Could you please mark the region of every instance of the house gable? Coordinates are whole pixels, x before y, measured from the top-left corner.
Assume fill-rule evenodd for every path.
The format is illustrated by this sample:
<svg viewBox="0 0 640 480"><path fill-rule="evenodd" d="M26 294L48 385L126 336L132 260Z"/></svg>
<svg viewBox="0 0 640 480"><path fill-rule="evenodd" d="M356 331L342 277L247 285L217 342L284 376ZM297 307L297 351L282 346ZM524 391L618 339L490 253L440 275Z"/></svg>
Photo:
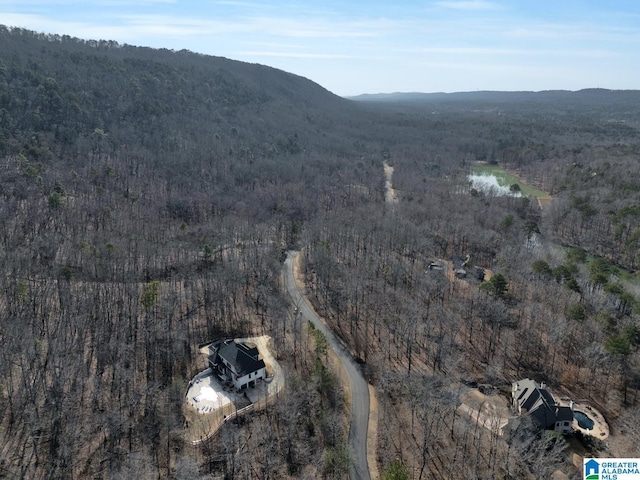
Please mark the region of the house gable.
<svg viewBox="0 0 640 480"><path fill-rule="evenodd" d="M522 414L522 410L530 411L532 407L539 398L540 395L536 384L533 380L525 379L513 384L512 394L513 395L514 404Z"/></svg>
<svg viewBox="0 0 640 480"><path fill-rule="evenodd" d="M513 383L512 390L513 402L514 406L521 415L527 414L531 415L533 421L541 427L547 429L553 428L557 432L565 434L571 432L571 425L573 418L573 412L571 408L558 405L553 397L543 384L539 386L536 382L530 379L526 379Z"/></svg>
<svg viewBox="0 0 640 480"><path fill-rule="evenodd" d="M259 353L257 347L253 346L251 347L243 343L238 343L232 340L221 340L213 343L210 347L212 353L209 357L209 363L213 371L216 372L221 379L232 381L237 389L245 388L251 382L265 378L265 364L263 360L259 358Z"/></svg>
<svg viewBox="0 0 640 480"><path fill-rule="evenodd" d="M545 401L541 399L534 405L530 413L535 422L539 425L544 428L550 428L554 426L556 421L555 413L553 407Z"/></svg>

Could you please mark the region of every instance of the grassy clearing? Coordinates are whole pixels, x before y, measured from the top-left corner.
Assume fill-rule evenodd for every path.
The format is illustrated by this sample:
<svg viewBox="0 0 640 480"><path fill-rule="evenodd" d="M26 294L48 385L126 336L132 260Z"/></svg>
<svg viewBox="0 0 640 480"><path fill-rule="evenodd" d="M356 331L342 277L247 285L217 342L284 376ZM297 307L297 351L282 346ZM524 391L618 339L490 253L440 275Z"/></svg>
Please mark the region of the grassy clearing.
<svg viewBox="0 0 640 480"><path fill-rule="evenodd" d="M613 283L620 281L627 287L633 290L631 293L640 297L640 271L630 271L620 266L615 264L604 258L592 255L581 249L573 247L556 244L551 245L565 257L568 263L582 265L586 267L595 262L603 262L600 267L605 275L607 282L611 281ZM583 267L582 275L589 275Z"/></svg>
<svg viewBox="0 0 640 480"><path fill-rule="evenodd" d="M494 176L500 186L508 187L514 184L519 184L521 192L524 196L531 196L536 198L547 199L552 198L548 193L530 186L526 184L516 176L512 174L500 167L495 165L477 164L472 167L473 174L478 175Z"/></svg>

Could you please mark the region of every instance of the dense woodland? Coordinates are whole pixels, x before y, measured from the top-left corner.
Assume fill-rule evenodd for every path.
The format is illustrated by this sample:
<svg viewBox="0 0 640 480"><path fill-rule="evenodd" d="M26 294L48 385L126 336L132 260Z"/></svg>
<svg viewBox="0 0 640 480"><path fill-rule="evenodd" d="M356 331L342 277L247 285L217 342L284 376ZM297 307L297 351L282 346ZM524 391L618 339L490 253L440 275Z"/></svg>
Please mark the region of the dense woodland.
<svg viewBox="0 0 640 480"><path fill-rule="evenodd" d="M629 457L640 440L638 392L640 385L640 281L635 273L640 261L640 93L607 91L493 93L341 99L308 80L270 68L201 55L56 36L0 27L0 338L0 478L72 479L91 478L344 478L348 469L346 407L337 372L307 331L306 354L300 357L289 300L281 289L280 273L287 250L301 248L308 295L362 364L379 402L378 466L384 478L538 478L559 470L576 477L565 441L522 424L504 437L476 425L458 411L460 395L474 382L503 388L517 378L532 376L575 398L589 398L605 415L613 432L607 442L585 443L589 451ZM217 338L268 333L287 373L287 397L260 414L223 427L216 441L194 448L183 439L185 387L198 367L198 345ZM498 164L555 197L543 210L534 199L471 192L466 175L476 161ZM454 279L426 269L427 264L467 256L505 283ZM383 162L392 164L399 203L385 205Z"/></svg>

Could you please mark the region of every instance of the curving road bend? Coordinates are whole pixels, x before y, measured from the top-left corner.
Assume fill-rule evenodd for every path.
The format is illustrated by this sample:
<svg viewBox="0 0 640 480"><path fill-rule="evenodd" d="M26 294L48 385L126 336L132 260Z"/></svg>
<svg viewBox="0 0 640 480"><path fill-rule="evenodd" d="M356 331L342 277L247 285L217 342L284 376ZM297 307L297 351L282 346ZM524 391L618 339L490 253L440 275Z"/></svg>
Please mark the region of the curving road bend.
<svg viewBox="0 0 640 480"><path fill-rule="evenodd" d="M298 287L295 281L294 264L299 252L293 251L288 253L284 266L283 273L285 287L303 319L311 321L317 329L325 335L329 345L342 363L349 379L351 394L351 416L348 442L352 456L352 465L350 469L350 479L355 480L370 480L367 456L367 437L370 403L368 385L362 374L360 367L355 361L349 352L327 327L314 310L304 294Z"/></svg>

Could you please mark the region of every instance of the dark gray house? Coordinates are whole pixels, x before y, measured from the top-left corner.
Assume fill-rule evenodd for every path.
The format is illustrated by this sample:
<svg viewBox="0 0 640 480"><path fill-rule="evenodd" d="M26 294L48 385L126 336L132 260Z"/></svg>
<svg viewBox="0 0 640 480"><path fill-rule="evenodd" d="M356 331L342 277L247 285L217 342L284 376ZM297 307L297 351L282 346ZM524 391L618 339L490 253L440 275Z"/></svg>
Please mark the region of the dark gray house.
<svg viewBox="0 0 640 480"><path fill-rule="evenodd" d="M533 380L527 379L512 383L512 398L514 407L520 415L530 415L535 423L541 427L547 429L552 429L557 432L563 434L570 434L572 431L573 411L570 407L559 405L548 390L544 384L539 385Z"/></svg>
<svg viewBox="0 0 640 480"><path fill-rule="evenodd" d="M208 358L209 365L213 372L224 382L228 381L232 383L238 391L245 388L254 386L258 380L263 380L266 375L266 370L264 361L259 358L259 353L257 347L248 345L232 340L219 340L209 346L211 354Z"/></svg>

